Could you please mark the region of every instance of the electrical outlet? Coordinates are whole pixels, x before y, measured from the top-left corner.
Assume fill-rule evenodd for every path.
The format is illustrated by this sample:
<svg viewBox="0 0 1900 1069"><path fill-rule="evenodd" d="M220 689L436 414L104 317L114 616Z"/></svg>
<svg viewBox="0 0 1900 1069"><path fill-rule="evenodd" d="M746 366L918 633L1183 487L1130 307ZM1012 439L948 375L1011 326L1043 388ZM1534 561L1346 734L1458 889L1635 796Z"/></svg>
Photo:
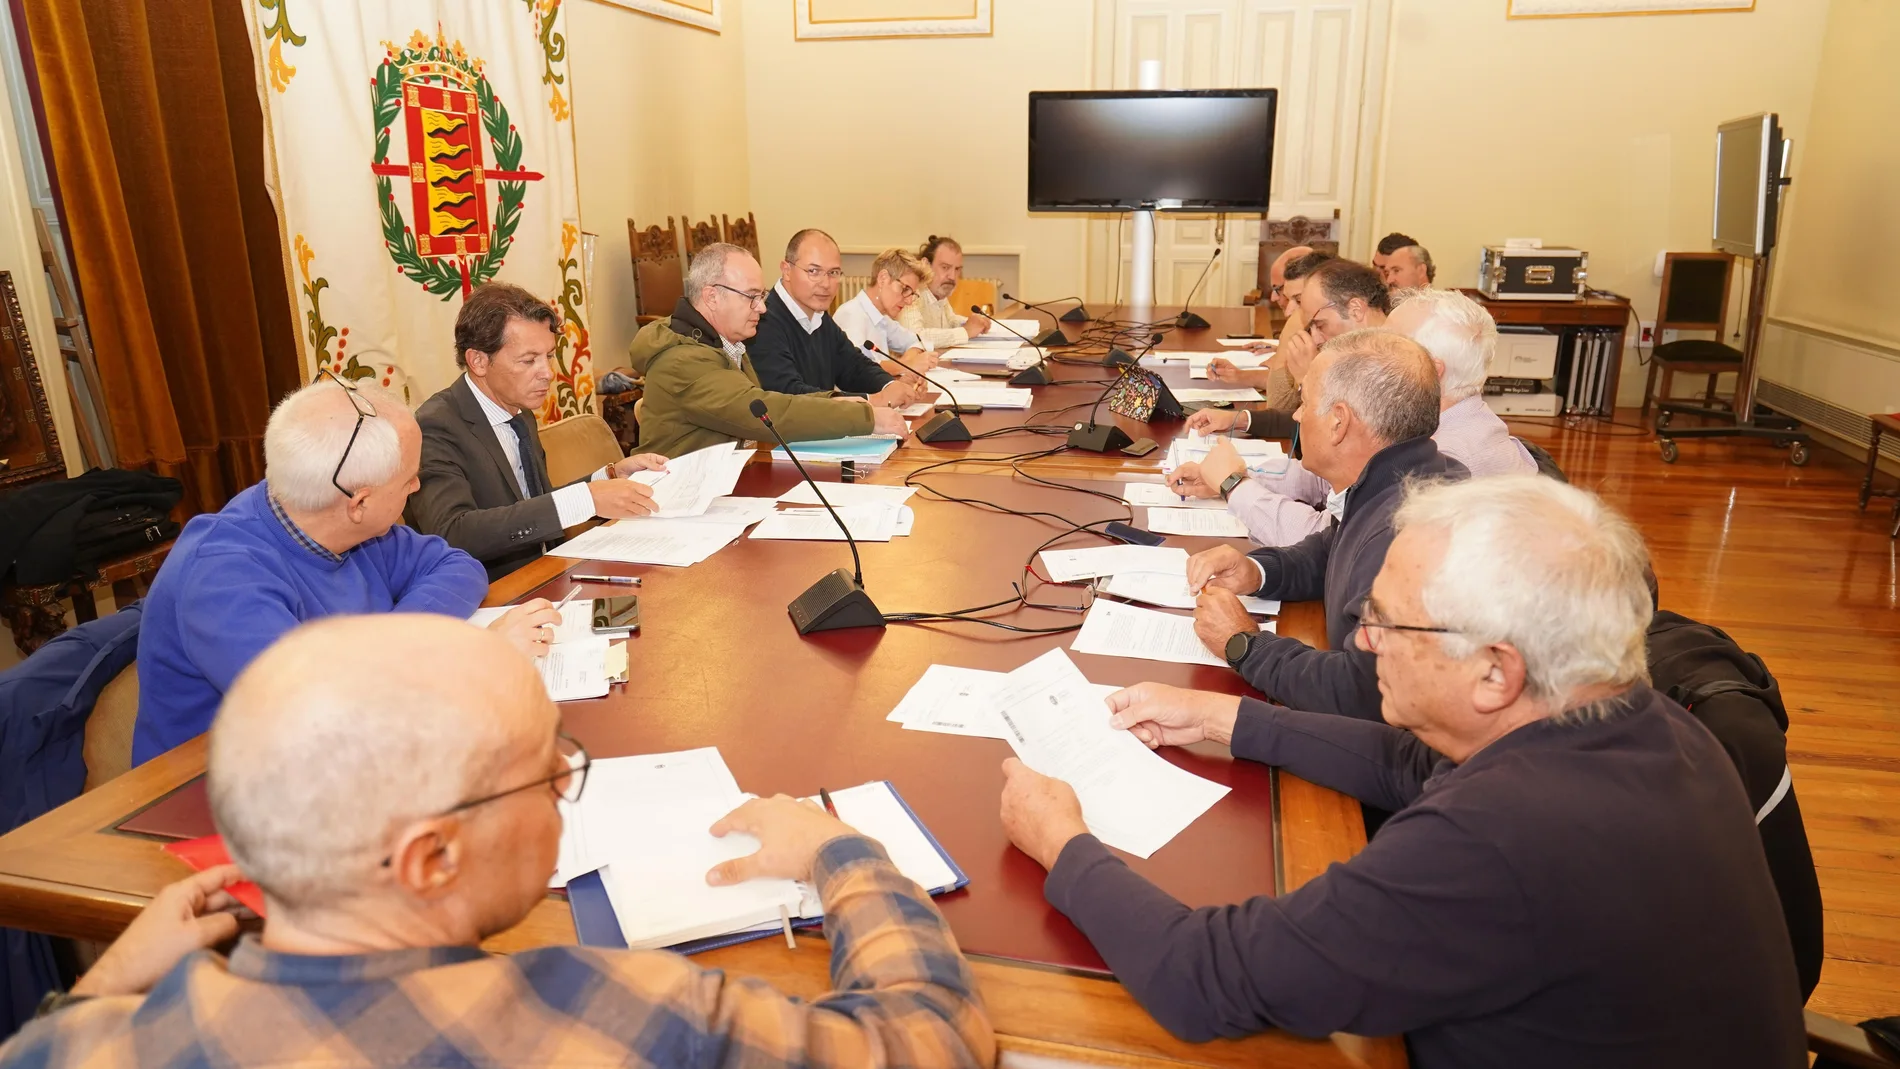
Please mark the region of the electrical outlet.
<svg viewBox="0 0 1900 1069"><path fill-rule="evenodd" d="M1639 344L1646 346L1653 345L1655 341L1655 323L1651 321L1640 321Z"/></svg>

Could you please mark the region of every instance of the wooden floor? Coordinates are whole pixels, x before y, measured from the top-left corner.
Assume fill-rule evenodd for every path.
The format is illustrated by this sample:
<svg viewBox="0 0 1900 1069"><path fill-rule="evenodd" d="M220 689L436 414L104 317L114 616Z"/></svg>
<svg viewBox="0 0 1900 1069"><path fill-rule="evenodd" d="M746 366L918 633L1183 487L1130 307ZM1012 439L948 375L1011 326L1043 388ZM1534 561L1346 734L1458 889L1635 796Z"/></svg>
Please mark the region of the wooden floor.
<svg viewBox="0 0 1900 1069"><path fill-rule="evenodd" d="M1876 500L1864 515L1855 508L1862 461L1821 448L1803 469L1766 443L1724 444L1683 441L1677 464L1663 464L1651 435L1635 430L1636 412L1627 409L1616 417L1630 428L1592 423L1566 429L1545 421L1512 421L1515 432L1548 448L1575 483L1594 489L1633 518L1649 539L1664 607L1722 628L1765 661L1780 682L1791 719L1789 746L1795 786L1808 830L1826 910L1827 963L1809 1008L1850 1021L1900 1013L1900 545L1886 536L1892 502Z"/></svg>

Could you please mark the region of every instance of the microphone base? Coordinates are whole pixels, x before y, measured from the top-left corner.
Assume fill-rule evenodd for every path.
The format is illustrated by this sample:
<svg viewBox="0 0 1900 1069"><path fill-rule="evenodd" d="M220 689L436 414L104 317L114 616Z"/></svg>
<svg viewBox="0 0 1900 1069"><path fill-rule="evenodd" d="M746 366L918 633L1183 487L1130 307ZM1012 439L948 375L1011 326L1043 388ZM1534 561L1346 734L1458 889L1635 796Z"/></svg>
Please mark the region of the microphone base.
<svg viewBox="0 0 1900 1069"><path fill-rule="evenodd" d="M1113 367L1134 366L1139 362L1136 357L1117 347L1111 347L1107 355L1103 360L1103 366Z"/></svg>
<svg viewBox="0 0 1900 1069"><path fill-rule="evenodd" d="M789 604L788 612L798 634L807 635L815 632L860 627L884 628L885 622L882 614L848 570L840 568L824 576Z"/></svg>
<svg viewBox="0 0 1900 1069"><path fill-rule="evenodd" d="M1085 306L1079 304L1059 317L1062 322L1081 323L1090 322L1092 318L1087 312Z"/></svg>
<svg viewBox="0 0 1900 1069"><path fill-rule="evenodd" d="M1068 434L1067 443L1069 448L1098 452L1116 451L1133 444L1130 436L1115 424L1077 423Z"/></svg>
<svg viewBox="0 0 1900 1069"><path fill-rule="evenodd" d="M939 411L914 432L915 437L923 443L932 444L950 442L968 442L972 440L970 432L959 417L952 411Z"/></svg>
<svg viewBox="0 0 1900 1069"><path fill-rule="evenodd" d="M1033 345L1037 347L1060 347L1072 345L1074 343L1060 330L1052 326L1048 331L1033 341Z"/></svg>
<svg viewBox="0 0 1900 1069"><path fill-rule="evenodd" d="M1049 384L1052 380L1045 365L1040 363L1018 372L1007 380L1008 385L1014 387L1045 385Z"/></svg>
<svg viewBox="0 0 1900 1069"><path fill-rule="evenodd" d="M1176 318L1176 327L1182 329L1206 329L1211 326L1210 322L1198 314L1184 309Z"/></svg>
<svg viewBox="0 0 1900 1069"><path fill-rule="evenodd" d="M948 410L958 415L971 415L980 414L983 410L983 406L979 404L963 404L951 406Z"/></svg>

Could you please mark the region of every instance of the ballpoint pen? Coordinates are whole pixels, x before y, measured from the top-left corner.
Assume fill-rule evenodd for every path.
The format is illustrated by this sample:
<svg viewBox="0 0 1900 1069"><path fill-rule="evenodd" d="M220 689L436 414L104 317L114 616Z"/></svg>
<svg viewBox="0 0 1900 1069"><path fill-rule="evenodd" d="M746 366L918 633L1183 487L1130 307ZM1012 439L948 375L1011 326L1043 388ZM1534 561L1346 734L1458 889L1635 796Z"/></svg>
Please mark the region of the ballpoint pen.
<svg viewBox="0 0 1900 1069"><path fill-rule="evenodd" d="M642 585L642 578L635 576L601 575L589 574L573 574L569 578L577 582L586 582L637 586Z"/></svg>
<svg viewBox="0 0 1900 1069"><path fill-rule="evenodd" d="M821 787L819 791L819 795L822 805L829 814L835 818L839 816L834 804L828 792L825 788Z"/></svg>

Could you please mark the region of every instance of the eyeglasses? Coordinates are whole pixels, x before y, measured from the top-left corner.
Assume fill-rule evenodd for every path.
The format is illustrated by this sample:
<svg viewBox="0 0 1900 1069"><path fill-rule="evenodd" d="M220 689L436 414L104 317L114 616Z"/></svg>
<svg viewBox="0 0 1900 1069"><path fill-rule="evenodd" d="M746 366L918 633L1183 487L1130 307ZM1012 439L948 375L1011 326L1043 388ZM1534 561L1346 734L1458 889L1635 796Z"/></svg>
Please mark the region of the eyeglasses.
<svg viewBox="0 0 1900 1069"><path fill-rule="evenodd" d="M815 282L821 278L827 278L833 281L841 280L844 275L842 268L835 268L828 271L815 264L798 269L809 279Z"/></svg>
<svg viewBox="0 0 1900 1069"><path fill-rule="evenodd" d="M712 283L716 288L728 291L743 298L750 304L763 304L767 294L763 291L745 291L720 283Z"/></svg>
<svg viewBox="0 0 1900 1069"><path fill-rule="evenodd" d="M556 733L556 747L564 769L548 776L498 792L460 803L435 815L441 817L464 811L514 794L545 786L551 787L561 801L576 803L581 797L591 764L591 759L579 741L564 733ZM387 868L393 863L393 857L384 857L380 866Z"/></svg>
<svg viewBox="0 0 1900 1069"><path fill-rule="evenodd" d="M903 299L908 302L918 296L918 291L906 283L901 281L894 280L895 284L903 294Z"/></svg>
<svg viewBox="0 0 1900 1069"><path fill-rule="evenodd" d="M1384 641L1383 634L1387 631L1402 631L1418 633L1451 634L1459 633L1457 629L1443 627L1395 624L1371 619L1377 612L1369 596L1361 605L1357 636L1359 645L1368 652L1379 653Z"/></svg>
<svg viewBox="0 0 1900 1069"><path fill-rule="evenodd" d="M377 415L373 405L358 392L356 388L327 369L321 369L316 379L328 377L345 391L357 413L357 418L350 437L333 473L332 483L345 498L354 497L353 492L344 488L339 481L341 472L365 419Z"/></svg>
<svg viewBox="0 0 1900 1069"><path fill-rule="evenodd" d="M1329 302L1315 311L1306 324L1306 329L1310 332L1319 326L1318 320L1320 313L1331 309L1343 319L1344 313L1335 302Z"/></svg>

